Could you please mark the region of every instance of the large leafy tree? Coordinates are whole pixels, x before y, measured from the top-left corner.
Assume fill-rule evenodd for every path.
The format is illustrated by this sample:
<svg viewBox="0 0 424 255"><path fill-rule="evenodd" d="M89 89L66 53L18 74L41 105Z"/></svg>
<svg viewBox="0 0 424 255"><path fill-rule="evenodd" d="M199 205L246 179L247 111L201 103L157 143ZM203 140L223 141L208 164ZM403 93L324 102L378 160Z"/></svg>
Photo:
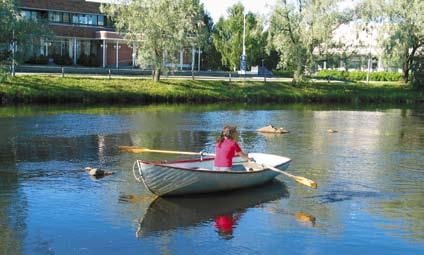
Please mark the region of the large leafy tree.
<svg viewBox="0 0 424 255"><path fill-rule="evenodd" d="M222 63L226 68L236 70L240 63L240 58L242 54L243 44L243 24L244 6L239 2L228 9L228 18L224 19L222 16L215 26L215 32L213 38L213 42L216 48L221 55L221 59ZM262 23L255 14L250 12L246 14L246 35L245 40L247 60L247 64L250 65L255 64L261 52L263 40L261 38L263 27Z"/></svg>
<svg viewBox="0 0 424 255"><path fill-rule="evenodd" d="M37 21L24 19L19 12L16 5L15 0L0 0L0 65L0 69L4 71L0 78L4 76L5 65L10 63L12 55L11 46L14 40L17 49L24 49L29 46L39 43L41 38L47 38L51 35L46 27L46 22L41 20ZM18 62L25 60L25 50L20 50L15 54L15 58Z"/></svg>
<svg viewBox="0 0 424 255"><path fill-rule="evenodd" d="M206 39L204 47L203 45L201 64L204 70L219 70L222 68L221 57L220 53L217 50L214 43L213 42L213 36L215 32L215 25L211 17L208 13L205 13L204 18L205 27L206 31L205 35L207 36Z"/></svg>
<svg viewBox="0 0 424 255"><path fill-rule="evenodd" d="M294 82L301 81L304 77L305 73L314 65L316 55L313 53L322 45L328 43L331 39L333 31L341 24L346 21L347 15L341 12L337 5L339 1L329 0L303 0L291 1L283 0L275 7L270 20L269 37L269 42L273 48L275 48L280 55L280 66L284 68L294 70Z"/></svg>
<svg viewBox="0 0 424 255"><path fill-rule="evenodd" d="M151 66L153 78L157 82L160 78L160 74L162 70L169 67L168 63L177 62L177 52L184 47L193 47L201 45L204 31L203 14L204 14L203 5L199 3L199 0L126 0L103 6L102 10L109 15L113 19L116 29L122 34L126 40L137 45L137 51L138 61L143 67Z"/></svg>
<svg viewBox="0 0 424 255"><path fill-rule="evenodd" d="M389 0L385 1L371 0L366 0L358 6L359 13L364 20L374 24L378 24L381 28L381 34L379 38L379 43L383 48L388 59L401 64L403 72L403 78L405 82L409 81L410 70L415 56L419 54L424 54L424 1L420 0Z"/></svg>

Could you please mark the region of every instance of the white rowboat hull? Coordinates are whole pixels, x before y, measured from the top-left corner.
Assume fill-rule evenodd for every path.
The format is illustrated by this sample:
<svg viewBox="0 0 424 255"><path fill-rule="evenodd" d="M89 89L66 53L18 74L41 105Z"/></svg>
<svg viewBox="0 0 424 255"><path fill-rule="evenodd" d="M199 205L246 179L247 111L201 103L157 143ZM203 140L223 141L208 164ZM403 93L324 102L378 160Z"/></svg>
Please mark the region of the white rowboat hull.
<svg viewBox="0 0 424 255"><path fill-rule="evenodd" d="M201 159L196 160L182 161L167 163L154 163L138 160L134 163L138 168L142 180L147 188L153 193L159 196L165 196L184 195L200 193L207 193L244 188L259 185L268 182L280 174L269 169L262 169L251 171L242 170L221 171L211 170L213 166L213 158ZM254 158L258 164L262 163L273 166L282 170L286 170L291 160L288 158L275 155L256 153L250 153L249 156ZM233 164L236 165L240 160L238 157Z"/></svg>

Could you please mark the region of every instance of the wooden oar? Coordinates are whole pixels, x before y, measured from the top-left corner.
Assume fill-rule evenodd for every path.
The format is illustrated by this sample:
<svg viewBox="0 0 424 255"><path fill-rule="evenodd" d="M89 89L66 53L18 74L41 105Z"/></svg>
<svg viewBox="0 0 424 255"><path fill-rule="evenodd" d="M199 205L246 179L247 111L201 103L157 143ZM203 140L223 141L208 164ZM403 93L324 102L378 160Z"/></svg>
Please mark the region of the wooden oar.
<svg viewBox="0 0 424 255"><path fill-rule="evenodd" d="M283 174L290 178L294 179L297 182L312 188L315 189L317 189L317 183L314 181L301 176L296 176L274 167L273 166L264 164L263 167Z"/></svg>
<svg viewBox="0 0 424 255"><path fill-rule="evenodd" d="M301 176L296 176L279 169L274 167L270 165L265 164L261 164L253 162L248 162L243 164L245 167L245 168L254 170L263 169L269 169L283 174L289 177L300 183L312 188L316 189L317 187L317 183L314 181L313 181Z"/></svg>
<svg viewBox="0 0 424 255"><path fill-rule="evenodd" d="M197 152L191 152L179 151L161 150L151 149L142 147L132 146L119 146L119 149L124 152L137 153L151 152L158 153L174 154L191 155L211 156L215 156L216 155L211 153Z"/></svg>

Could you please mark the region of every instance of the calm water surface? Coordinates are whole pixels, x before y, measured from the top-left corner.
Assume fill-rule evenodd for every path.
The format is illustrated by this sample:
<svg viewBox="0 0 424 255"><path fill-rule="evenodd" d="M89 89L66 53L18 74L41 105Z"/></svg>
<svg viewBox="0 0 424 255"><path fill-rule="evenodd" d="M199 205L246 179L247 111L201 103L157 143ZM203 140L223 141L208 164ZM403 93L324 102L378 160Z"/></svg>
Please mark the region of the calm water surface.
<svg viewBox="0 0 424 255"><path fill-rule="evenodd" d="M363 109L288 105L282 106L186 105L171 106L161 105L130 107L36 107L0 108L0 254L424 254L424 109L373 108ZM240 131L240 143L246 151L271 153L293 158L289 172L316 180L319 185L318 190L311 190L282 176L266 186L211 196L207 195L187 198L157 199L133 178L131 170L134 159L152 160L181 158L176 156L152 154L139 155L119 153L117 145L135 145L158 149L213 152L215 137L225 124L236 124ZM116 174L95 181L82 169L87 166L100 167ZM283 135L261 135L254 130L268 124L286 128L291 132ZM326 133L329 128L338 130L338 133Z"/></svg>

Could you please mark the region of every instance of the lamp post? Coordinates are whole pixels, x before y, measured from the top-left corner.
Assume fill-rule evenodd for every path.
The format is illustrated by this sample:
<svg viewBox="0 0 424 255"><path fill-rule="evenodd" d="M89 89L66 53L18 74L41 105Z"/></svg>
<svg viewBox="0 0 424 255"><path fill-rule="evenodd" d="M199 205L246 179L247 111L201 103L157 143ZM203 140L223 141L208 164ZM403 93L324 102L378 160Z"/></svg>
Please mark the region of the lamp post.
<svg viewBox="0 0 424 255"><path fill-rule="evenodd" d="M372 45L371 45L373 41L373 27L371 24L370 28L371 32L369 42L369 49L368 62L367 79L367 85L369 85L370 77L371 68L372 60L372 49L371 51Z"/></svg>
<svg viewBox="0 0 424 255"><path fill-rule="evenodd" d="M241 74L245 75L246 71L246 51L245 42L246 24L246 16L243 12L243 50L241 58L240 68Z"/></svg>
<svg viewBox="0 0 424 255"><path fill-rule="evenodd" d="M12 36L12 68L11 66L12 77L15 77L15 55L16 45L15 32L13 29Z"/></svg>

